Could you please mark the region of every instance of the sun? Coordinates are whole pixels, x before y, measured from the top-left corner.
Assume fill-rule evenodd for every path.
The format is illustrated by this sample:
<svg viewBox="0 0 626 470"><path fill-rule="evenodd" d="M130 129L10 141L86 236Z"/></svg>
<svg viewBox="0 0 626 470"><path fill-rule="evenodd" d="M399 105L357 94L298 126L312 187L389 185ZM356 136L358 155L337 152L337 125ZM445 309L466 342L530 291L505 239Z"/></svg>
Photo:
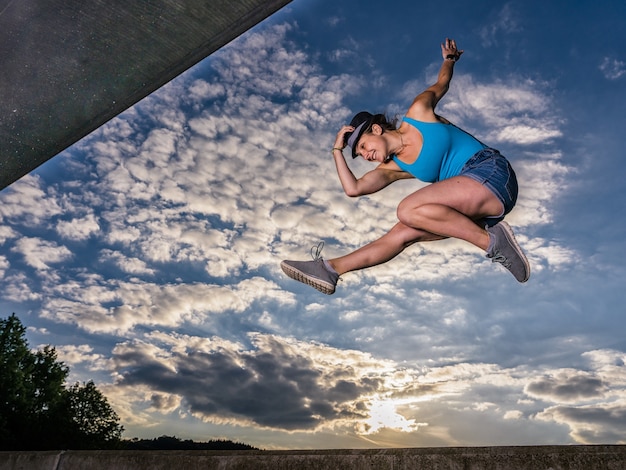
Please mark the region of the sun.
<svg viewBox="0 0 626 470"><path fill-rule="evenodd" d="M372 434L376 433L382 429L391 429L402 432L411 432L416 431L419 427L428 425L425 423L418 423L413 419L408 419L397 412L397 408L401 405L406 404L408 400L396 400L382 397L372 398L370 409L370 417L362 422L361 430L361 434Z"/></svg>

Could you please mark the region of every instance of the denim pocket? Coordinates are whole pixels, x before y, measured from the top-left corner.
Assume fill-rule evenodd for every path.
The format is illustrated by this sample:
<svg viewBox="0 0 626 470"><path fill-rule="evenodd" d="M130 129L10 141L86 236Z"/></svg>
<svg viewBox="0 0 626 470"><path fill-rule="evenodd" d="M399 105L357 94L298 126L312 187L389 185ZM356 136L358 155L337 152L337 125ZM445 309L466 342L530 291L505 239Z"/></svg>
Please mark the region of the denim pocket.
<svg viewBox="0 0 626 470"><path fill-rule="evenodd" d="M518 186L515 173L507 159L503 156L495 149L485 148L470 158L463 168L460 174L471 178L486 186L496 195L503 205L505 214L511 211L516 202L518 194Z"/></svg>

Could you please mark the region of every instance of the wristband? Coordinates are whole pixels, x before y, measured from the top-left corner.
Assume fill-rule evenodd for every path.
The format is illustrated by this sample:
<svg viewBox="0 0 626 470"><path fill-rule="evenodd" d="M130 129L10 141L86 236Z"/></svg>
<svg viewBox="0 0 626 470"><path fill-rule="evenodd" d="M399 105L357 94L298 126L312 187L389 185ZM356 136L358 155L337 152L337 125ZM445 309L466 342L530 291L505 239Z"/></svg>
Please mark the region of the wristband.
<svg viewBox="0 0 626 470"><path fill-rule="evenodd" d="M338 151L343 152L343 149L341 148L333 147L331 151L331 155L332 153L333 155L335 150L340 150Z"/></svg>
<svg viewBox="0 0 626 470"><path fill-rule="evenodd" d="M455 62L458 60L457 56L453 54L449 54L444 58L447 60L451 60Z"/></svg>

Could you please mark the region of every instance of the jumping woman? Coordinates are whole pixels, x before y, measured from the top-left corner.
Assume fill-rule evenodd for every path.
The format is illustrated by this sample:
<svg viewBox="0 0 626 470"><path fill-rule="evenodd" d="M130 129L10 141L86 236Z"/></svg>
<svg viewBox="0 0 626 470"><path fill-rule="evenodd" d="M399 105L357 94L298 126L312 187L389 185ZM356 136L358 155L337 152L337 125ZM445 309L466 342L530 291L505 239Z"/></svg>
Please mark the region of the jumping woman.
<svg viewBox="0 0 626 470"><path fill-rule="evenodd" d="M515 205L518 192L516 176L508 160L495 149L488 147L435 112L436 105L448 91L454 67L464 51L458 50L454 40L446 39L441 46L443 61L436 82L415 98L398 127L381 114L372 114L366 111L357 113L349 124L339 129L332 151L339 179L346 194L353 197L374 193L400 179L415 178L431 184L408 195L397 207L398 223L380 238L344 256L327 260L317 256L313 261L283 261L280 266L288 276L313 287L326 294L334 294L338 278L345 273L370 267L389 261L413 243L439 240L452 237L466 241L486 251L486 256L506 267L520 283L526 282L530 275L530 266L504 217ZM358 179L349 168L342 152L350 146L352 158L360 157L378 165Z"/></svg>

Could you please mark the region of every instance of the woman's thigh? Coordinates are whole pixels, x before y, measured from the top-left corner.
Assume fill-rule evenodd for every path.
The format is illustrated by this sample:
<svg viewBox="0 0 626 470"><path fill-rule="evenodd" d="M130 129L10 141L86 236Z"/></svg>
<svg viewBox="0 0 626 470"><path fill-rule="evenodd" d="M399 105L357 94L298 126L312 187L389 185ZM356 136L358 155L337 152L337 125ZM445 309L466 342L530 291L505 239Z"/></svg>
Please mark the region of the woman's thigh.
<svg viewBox="0 0 626 470"><path fill-rule="evenodd" d="M398 207L398 211L417 209L421 206L430 205L442 205L453 209L475 220L487 217L500 216L504 210L502 202L496 197L494 193L482 184L466 176L456 176L424 187L406 197Z"/></svg>

